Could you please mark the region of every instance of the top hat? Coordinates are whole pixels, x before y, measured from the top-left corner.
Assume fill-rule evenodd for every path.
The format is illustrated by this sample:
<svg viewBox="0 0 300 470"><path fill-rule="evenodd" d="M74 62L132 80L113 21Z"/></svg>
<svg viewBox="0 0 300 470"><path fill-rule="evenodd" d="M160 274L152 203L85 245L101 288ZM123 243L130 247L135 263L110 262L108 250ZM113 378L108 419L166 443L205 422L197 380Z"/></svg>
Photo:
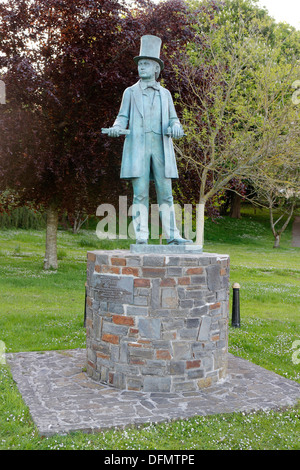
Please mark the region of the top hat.
<svg viewBox="0 0 300 470"><path fill-rule="evenodd" d="M160 59L160 50L162 41L159 37L151 35L145 35L141 37L140 55L136 57L134 57L134 60L137 64L140 59L150 59L155 61L159 63L162 71L164 67L164 62Z"/></svg>

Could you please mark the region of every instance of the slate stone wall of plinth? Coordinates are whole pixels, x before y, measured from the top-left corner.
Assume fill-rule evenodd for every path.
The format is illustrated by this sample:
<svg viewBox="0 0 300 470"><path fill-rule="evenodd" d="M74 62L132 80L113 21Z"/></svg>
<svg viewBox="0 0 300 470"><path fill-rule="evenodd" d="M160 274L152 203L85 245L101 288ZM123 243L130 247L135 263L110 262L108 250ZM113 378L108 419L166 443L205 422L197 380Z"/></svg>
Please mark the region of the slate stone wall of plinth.
<svg viewBox="0 0 300 470"><path fill-rule="evenodd" d="M195 390L209 386L225 378L227 370L229 297L229 256L206 253L186 255L182 254L138 254L123 250L93 251L87 253L87 292L86 315L87 353L87 374L95 380L121 389L156 392L173 392Z"/></svg>

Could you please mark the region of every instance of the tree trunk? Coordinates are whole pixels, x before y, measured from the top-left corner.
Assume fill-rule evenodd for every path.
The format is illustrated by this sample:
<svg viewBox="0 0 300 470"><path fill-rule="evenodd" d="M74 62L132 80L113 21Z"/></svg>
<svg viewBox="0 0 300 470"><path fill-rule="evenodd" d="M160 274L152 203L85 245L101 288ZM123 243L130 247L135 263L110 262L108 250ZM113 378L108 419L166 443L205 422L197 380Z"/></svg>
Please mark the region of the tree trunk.
<svg viewBox="0 0 300 470"><path fill-rule="evenodd" d="M275 240L274 243L273 248L279 248L280 246L280 234L276 233L277 234L273 236L275 236Z"/></svg>
<svg viewBox="0 0 300 470"><path fill-rule="evenodd" d="M44 270L51 269L58 269L57 254L57 239L58 217L58 213L57 209L55 205L50 205L47 210L47 214L46 237L46 247L44 263Z"/></svg>
<svg viewBox="0 0 300 470"><path fill-rule="evenodd" d="M234 193L232 198L231 201L230 217L233 218L240 219L241 217L241 211L240 213L241 207L241 196L235 193Z"/></svg>
<svg viewBox="0 0 300 470"><path fill-rule="evenodd" d="M84 219L84 215L82 215L82 217L80 212L75 212L73 226L73 232L74 234L78 234L83 224L87 221L88 217L87 215Z"/></svg>
<svg viewBox="0 0 300 470"><path fill-rule="evenodd" d="M204 241L204 221L205 203L201 202L197 205L196 224L196 244L202 247L203 247Z"/></svg>
<svg viewBox="0 0 300 470"><path fill-rule="evenodd" d="M283 214L279 217L275 223L274 224L273 213L273 208L271 203L269 203L269 207L270 221L272 232L274 236L275 240L273 247L274 248L279 248L280 246L280 238L282 233L284 232L288 225L290 221L294 211L295 206L295 202L293 202L291 206L289 214L286 221L280 230L275 231L275 225L280 221L284 214Z"/></svg>

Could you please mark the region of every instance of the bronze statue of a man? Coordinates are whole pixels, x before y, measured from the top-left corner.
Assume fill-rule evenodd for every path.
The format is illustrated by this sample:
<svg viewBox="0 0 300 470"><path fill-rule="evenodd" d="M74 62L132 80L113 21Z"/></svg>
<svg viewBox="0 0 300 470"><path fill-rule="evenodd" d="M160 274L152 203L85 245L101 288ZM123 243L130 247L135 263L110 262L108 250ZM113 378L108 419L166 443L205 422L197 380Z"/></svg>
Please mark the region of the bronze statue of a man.
<svg viewBox="0 0 300 470"><path fill-rule="evenodd" d="M168 244L188 244L192 242L181 237L176 225L172 191L172 178L178 178L177 168L172 138L178 138L183 136L183 130L176 113L171 94L156 81L164 65L160 57L161 39L151 35L146 35L141 38L140 56L133 58L138 66L139 81L125 90L119 113L112 127L107 132L110 137L117 137L122 134L126 134L123 150L121 170L121 178L126 178L132 180L133 190L133 223L137 244L144 244L148 242L149 233L148 226L149 200L149 181L154 179L161 220Z"/></svg>

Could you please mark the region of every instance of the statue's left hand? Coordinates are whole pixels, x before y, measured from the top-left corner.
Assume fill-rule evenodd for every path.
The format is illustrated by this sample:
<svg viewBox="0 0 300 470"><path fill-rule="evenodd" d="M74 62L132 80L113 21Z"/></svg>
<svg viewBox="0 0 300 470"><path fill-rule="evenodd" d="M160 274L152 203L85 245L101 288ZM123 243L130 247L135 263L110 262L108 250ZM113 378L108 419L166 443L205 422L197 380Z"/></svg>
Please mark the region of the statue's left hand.
<svg viewBox="0 0 300 470"><path fill-rule="evenodd" d="M176 139L176 138L180 138L184 136L184 133L180 124L176 123L172 126L171 133L172 131L172 137Z"/></svg>

